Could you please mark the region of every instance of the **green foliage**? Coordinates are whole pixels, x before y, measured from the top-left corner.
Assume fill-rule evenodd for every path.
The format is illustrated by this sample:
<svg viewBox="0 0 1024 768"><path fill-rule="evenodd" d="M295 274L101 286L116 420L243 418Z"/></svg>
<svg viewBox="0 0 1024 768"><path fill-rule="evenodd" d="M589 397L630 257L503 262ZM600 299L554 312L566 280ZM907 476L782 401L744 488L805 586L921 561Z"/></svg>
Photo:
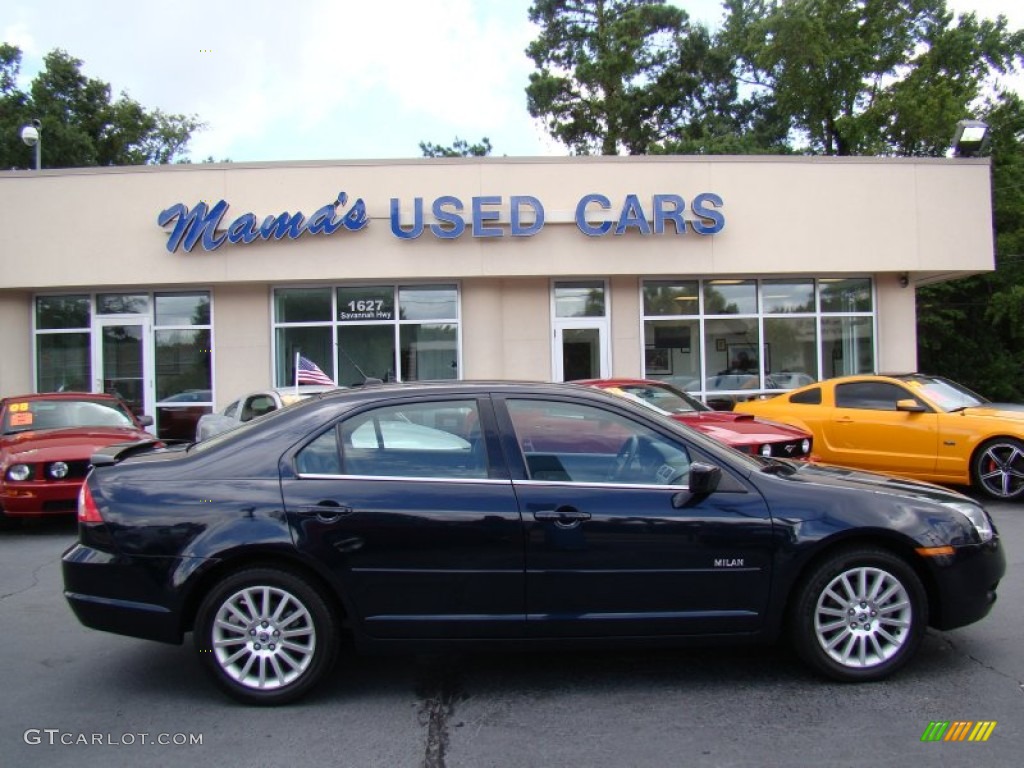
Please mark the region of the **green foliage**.
<svg viewBox="0 0 1024 768"><path fill-rule="evenodd" d="M45 56L43 68L32 82L27 94L18 89L16 80L21 64L21 50L5 43L0 50L0 168L33 167L33 153L19 139L19 128L33 119L42 120L42 166L50 168L170 163L184 156L192 134L205 126L194 116L168 114L159 109L148 110L125 94L112 101L110 84L86 77L81 70L82 62L58 48Z"/></svg>
<svg viewBox="0 0 1024 768"><path fill-rule="evenodd" d="M479 143L471 145L465 140L456 136L453 143L450 147L421 141L419 145L423 157L433 158L454 157L476 157L489 156L493 150L490 140L484 136Z"/></svg>

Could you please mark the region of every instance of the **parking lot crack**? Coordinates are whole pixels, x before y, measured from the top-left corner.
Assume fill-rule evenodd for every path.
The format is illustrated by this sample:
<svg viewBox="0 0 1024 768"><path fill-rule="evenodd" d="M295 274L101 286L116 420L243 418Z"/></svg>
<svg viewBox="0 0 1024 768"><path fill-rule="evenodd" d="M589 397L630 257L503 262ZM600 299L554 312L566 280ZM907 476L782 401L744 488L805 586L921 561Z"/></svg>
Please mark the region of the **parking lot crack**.
<svg viewBox="0 0 1024 768"><path fill-rule="evenodd" d="M1004 671L989 663L959 648L952 638L943 634L942 639L952 651L961 655L982 668L992 672L997 675L1003 677L1016 683L1020 691L1024 694L1024 681L1018 679L1013 675Z"/></svg>
<svg viewBox="0 0 1024 768"><path fill-rule="evenodd" d="M416 690L420 702L418 715L420 724L426 728L425 753L422 768L445 768L449 737L449 731L457 702L465 699L457 664L451 659L430 658L421 661Z"/></svg>
<svg viewBox="0 0 1024 768"><path fill-rule="evenodd" d="M0 593L0 601L19 595L30 590L39 584L39 573L45 568L54 565L52 560L41 564L32 570L30 575L31 583L24 587L7 593Z"/></svg>

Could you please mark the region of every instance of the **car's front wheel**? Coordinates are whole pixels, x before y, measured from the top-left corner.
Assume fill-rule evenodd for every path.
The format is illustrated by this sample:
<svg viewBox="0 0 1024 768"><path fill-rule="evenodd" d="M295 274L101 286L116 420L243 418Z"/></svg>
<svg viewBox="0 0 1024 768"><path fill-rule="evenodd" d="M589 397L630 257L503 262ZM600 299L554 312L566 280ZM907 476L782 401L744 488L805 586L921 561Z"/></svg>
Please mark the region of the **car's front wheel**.
<svg viewBox="0 0 1024 768"><path fill-rule="evenodd" d="M928 620L927 598L919 577L904 560L885 550L866 548L842 551L831 556L810 572L799 588L792 606L791 629L796 650L808 664L828 676L842 681L872 681L884 678L903 666L914 654L924 634Z"/></svg>
<svg viewBox="0 0 1024 768"><path fill-rule="evenodd" d="M1015 500L1024 497L1024 442L1011 438L998 438L989 441L980 446L972 461L971 478L976 488L994 498L1004 500Z"/></svg>
<svg viewBox="0 0 1024 768"><path fill-rule="evenodd" d="M269 705L288 703L303 695L326 676L333 665L338 647L338 623L332 610L318 588L292 572L275 568L259 567L236 572L214 587L203 600L196 617L194 640L198 654L217 682L228 694L246 703Z"/></svg>

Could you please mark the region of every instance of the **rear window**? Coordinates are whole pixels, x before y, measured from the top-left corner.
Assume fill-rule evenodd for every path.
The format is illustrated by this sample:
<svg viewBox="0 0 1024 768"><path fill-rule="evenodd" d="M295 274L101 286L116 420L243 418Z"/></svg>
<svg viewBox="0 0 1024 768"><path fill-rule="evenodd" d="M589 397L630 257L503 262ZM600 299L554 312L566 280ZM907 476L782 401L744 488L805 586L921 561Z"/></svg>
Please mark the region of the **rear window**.
<svg viewBox="0 0 1024 768"><path fill-rule="evenodd" d="M804 404L819 405L822 401L821 387L814 387L814 388L802 391L789 396L789 402L797 404Z"/></svg>

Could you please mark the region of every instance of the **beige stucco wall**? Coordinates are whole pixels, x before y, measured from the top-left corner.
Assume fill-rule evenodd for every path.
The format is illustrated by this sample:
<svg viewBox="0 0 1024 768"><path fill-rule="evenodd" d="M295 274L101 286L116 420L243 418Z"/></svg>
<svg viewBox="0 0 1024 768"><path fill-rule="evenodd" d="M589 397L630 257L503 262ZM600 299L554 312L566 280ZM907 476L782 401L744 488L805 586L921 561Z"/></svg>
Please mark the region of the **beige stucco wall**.
<svg viewBox="0 0 1024 768"><path fill-rule="evenodd" d="M25 292L15 291L13 292L0 292L0 329L2 329L2 341L0 341L0 397L27 393L34 391L31 370L32 342L31 323L31 295Z"/></svg>

